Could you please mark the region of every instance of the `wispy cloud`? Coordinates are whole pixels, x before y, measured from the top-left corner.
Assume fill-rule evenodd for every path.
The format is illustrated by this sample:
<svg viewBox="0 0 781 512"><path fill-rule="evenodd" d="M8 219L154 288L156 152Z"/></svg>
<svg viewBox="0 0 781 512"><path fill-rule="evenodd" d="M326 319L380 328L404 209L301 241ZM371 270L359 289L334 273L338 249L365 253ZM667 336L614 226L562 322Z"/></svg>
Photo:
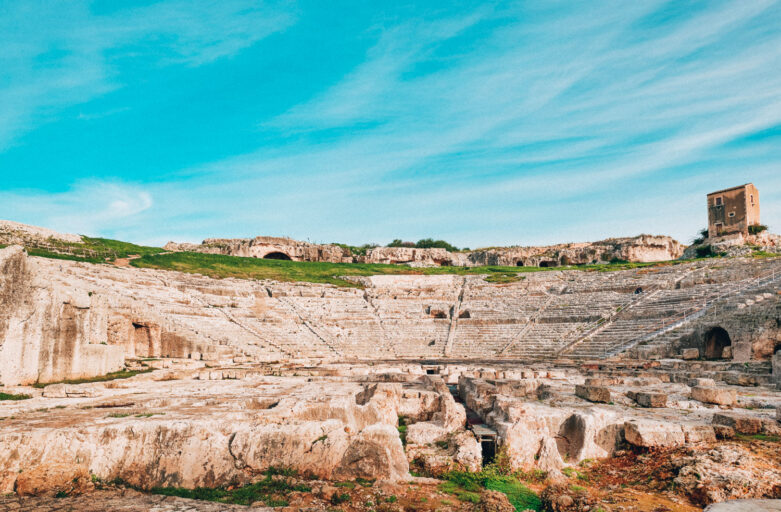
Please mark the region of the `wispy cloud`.
<svg viewBox="0 0 781 512"><path fill-rule="evenodd" d="M154 204L152 194L144 188L136 185L118 182L95 181L80 181L67 191L53 194L35 190L8 192L0 192L0 202L6 210L14 212L14 220L42 225L57 230L95 236L124 230L130 224L138 223L138 215L151 209Z"/></svg>
<svg viewBox="0 0 781 512"><path fill-rule="evenodd" d="M144 7L118 10L109 14L94 14L86 0L58 1L33 0L22 2L0 2L0 68L4 77L0 80L0 151L4 150L27 131L57 115L59 108L85 102L122 86L125 79L115 61L119 59L145 58L157 65L182 65L199 66L236 53L273 33L283 30L295 20L286 6L247 0L223 0L219 2L197 3L180 0L167 0Z"/></svg>

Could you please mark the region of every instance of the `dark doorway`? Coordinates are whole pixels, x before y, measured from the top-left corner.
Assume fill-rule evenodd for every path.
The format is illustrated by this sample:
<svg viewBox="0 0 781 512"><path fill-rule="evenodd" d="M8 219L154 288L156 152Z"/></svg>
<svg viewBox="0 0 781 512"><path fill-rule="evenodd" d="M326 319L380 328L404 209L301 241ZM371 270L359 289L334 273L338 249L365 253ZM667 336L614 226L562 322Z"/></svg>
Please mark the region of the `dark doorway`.
<svg viewBox="0 0 781 512"><path fill-rule="evenodd" d="M496 455L496 439L482 439L480 443L481 447L482 455L482 461L484 467L494 462Z"/></svg>
<svg viewBox="0 0 781 512"><path fill-rule="evenodd" d="M524 266L524 262L522 260L518 260L516 264L517 267L522 267Z"/></svg>
<svg viewBox="0 0 781 512"><path fill-rule="evenodd" d="M262 258L264 259L277 260L282 260L291 261L291 257L286 254L281 252L272 252L267 254Z"/></svg>
<svg viewBox="0 0 781 512"><path fill-rule="evenodd" d="M637 287L634 293L637 295L644 293L642 287Z"/></svg>
<svg viewBox="0 0 781 512"><path fill-rule="evenodd" d="M539 267L547 268L551 267L555 267L558 266L556 261L542 261L539 263Z"/></svg>
<svg viewBox="0 0 781 512"><path fill-rule="evenodd" d="M705 333L705 344L704 357L707 359L723 359L723 352L725 347L731 346L731 340L727 331L720 327L713 327Z"/></svg>

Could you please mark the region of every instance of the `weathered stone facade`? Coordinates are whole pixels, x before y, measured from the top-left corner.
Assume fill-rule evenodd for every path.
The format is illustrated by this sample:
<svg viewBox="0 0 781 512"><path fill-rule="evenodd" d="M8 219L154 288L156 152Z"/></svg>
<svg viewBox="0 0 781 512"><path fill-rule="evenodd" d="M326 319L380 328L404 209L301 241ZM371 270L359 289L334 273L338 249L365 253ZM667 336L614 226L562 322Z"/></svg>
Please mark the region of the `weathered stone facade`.
<svg viewBox="0 0 781 512"><path fill-rule="evenodd" d="M713 238L736 233L747 235L749 226L760 225L759 191L752 183L707 194L708 218L708 237Z"/></svg>

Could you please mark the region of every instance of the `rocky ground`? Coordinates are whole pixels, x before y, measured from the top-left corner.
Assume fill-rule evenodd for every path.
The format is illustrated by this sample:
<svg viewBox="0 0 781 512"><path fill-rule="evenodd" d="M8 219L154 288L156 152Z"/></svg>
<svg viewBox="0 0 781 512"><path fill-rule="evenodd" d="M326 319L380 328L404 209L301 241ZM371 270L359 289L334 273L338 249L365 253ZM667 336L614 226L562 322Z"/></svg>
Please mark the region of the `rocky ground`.
<svg viewBox="0 0 781 512"><path fill-rule="evenodd" d="M274 506L289 510L521 510L636 511L651 512L699 510L710 503L739 498L781 498L781 428L775 416L781 393L768 388L732 386L701 379L684 384L664 382L659 377L588 375L574 369L441 365L430 375L417 364L337 365L310 367L255 365L209 368L188 361L154 360L137 362L157 369L131 378L78 385L54 384L43 388L21 387L4 389L9 396L30 395L29 399L0 401L0 489L8 495L0 503L0 510L183 510L234 510L233 506ZM482 450L474 432L497 436L498 456L488 469L482 469ZM226 505L184 499L194 497L222 500Z"/></svg>

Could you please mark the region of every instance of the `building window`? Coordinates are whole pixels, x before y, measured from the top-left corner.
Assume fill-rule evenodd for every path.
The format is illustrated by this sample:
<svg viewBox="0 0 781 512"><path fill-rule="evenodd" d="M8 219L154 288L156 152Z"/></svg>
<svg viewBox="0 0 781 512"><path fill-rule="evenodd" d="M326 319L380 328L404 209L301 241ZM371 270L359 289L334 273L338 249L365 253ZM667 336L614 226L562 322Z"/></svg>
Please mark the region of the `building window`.
<svg viewBox="0 0 781 512"><path fill-rule="evenodd" d="M723 204L723 200L721 196L715 198L715 204L716 206L720 206Z"/></svg>
<svg viewBox="0 0 781 512"><path fill-rule="evenodd" d="M730 212L728 215L730 218L735 217L735 212Z"/></svg>
<svg viewBox="0 0 781 512"><path fill-rule="evenodd" d="M750 196L750 200L752 205L754 204L754 197L752 193Z"/></svg>

